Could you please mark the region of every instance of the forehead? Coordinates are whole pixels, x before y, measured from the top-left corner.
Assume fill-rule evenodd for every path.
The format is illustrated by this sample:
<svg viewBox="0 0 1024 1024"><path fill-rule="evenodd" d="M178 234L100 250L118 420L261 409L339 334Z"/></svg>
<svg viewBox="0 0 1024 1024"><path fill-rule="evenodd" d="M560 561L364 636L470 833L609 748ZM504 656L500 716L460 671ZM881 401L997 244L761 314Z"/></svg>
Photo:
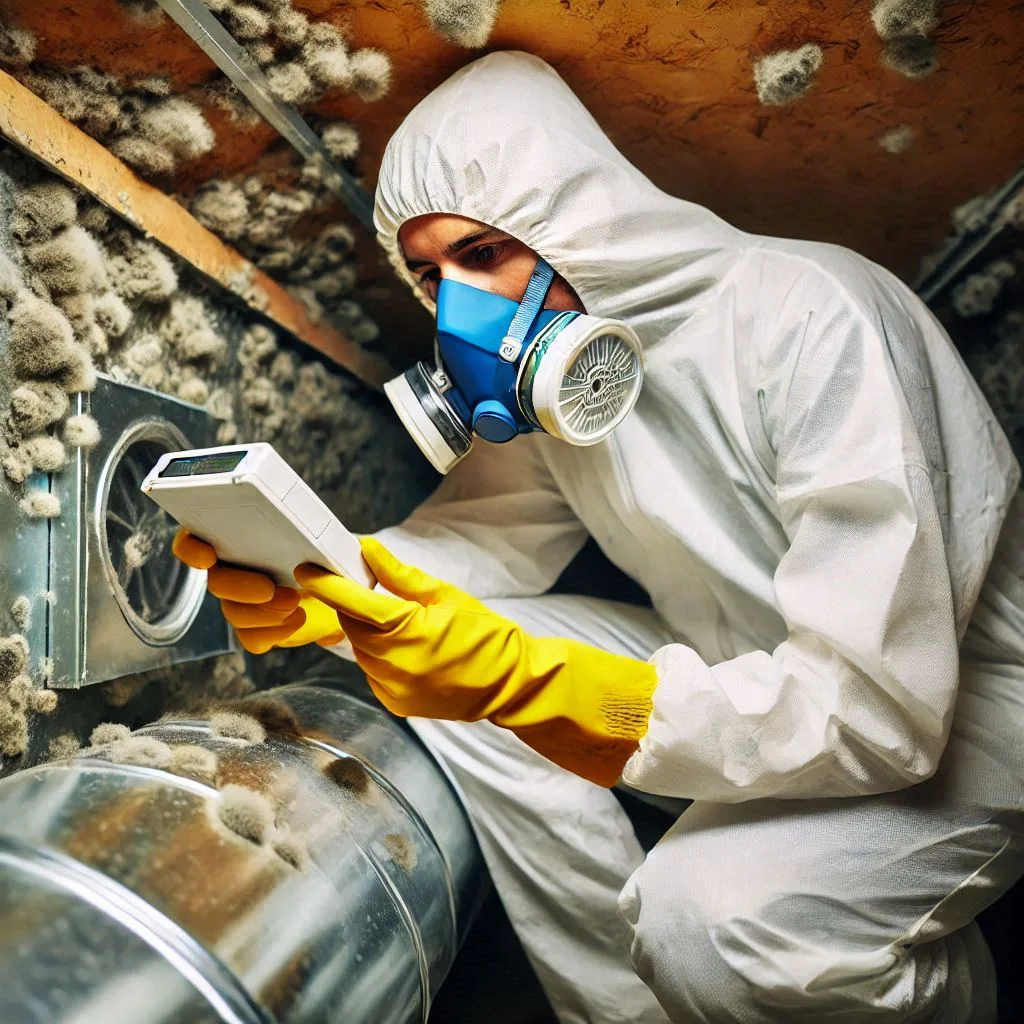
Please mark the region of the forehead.
<svg viewBox="0 0 1024 1024"><path fill-rule="evenodd" d="M434 213L411 218L402 225L398 233L398 240L406 258L428 258L432 255L443 252L446 247L469 235L492 229L488 225L476 220L453 214L441 213Z"/></svg>

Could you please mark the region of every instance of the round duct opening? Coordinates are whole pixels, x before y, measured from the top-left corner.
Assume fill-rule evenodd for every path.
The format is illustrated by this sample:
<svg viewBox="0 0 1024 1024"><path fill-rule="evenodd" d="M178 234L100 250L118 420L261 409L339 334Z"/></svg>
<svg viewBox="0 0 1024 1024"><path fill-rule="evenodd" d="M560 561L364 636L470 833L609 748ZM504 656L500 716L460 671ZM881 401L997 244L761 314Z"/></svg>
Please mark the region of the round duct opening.
<svg viewBox="0 0 1024 1024"><path fill-rule="evenodd" d="M123 615L135 633L147 644L161 646L175 643L187 632L200 608L205 594L205 573L189 569L172 556L171 545L177 528L174 521L142 492L139 487L160 456L170 451L187 450L192 446L179 429L166 420L151 418L132 423L122 434L102 467L97 494L96 524L104 572Z"/></svg>

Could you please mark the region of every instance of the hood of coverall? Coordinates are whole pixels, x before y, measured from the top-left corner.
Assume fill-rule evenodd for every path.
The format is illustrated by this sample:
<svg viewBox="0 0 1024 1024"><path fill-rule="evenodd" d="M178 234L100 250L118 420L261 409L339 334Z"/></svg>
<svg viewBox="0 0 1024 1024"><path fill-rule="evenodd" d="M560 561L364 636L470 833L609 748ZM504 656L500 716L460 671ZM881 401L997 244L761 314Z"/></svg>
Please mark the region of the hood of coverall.
<svg viewBox="0 0 1024 1024"><path fill-rule="evenodd" d="M518 238L546 259L577 292L589 314L625 319L647 345L671 332L732 268L746 237L706 209L663 193L621 155L567 84L543 60L522 52L496 52L467 65L424 98L409 114L385 148L376 195L375 221L379 240L397 270L431 312L435 308L405 268L396 235L406 220L428 213L453 213L482 222Z"/></svg>

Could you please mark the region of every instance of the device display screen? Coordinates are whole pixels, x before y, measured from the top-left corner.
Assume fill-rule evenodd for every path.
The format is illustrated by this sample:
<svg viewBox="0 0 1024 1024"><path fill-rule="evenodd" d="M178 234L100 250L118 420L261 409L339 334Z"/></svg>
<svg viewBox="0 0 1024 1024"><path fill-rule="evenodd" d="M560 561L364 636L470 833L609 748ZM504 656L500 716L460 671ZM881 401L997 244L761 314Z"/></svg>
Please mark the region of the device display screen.
<svg viewBox="0 0 1024 1024"><path fill-rule="evenodd" d="M160 473L160 477L174 477L195 476L228 472L236 468L248 452L241 450L175 458L171 460Z"/></svg>

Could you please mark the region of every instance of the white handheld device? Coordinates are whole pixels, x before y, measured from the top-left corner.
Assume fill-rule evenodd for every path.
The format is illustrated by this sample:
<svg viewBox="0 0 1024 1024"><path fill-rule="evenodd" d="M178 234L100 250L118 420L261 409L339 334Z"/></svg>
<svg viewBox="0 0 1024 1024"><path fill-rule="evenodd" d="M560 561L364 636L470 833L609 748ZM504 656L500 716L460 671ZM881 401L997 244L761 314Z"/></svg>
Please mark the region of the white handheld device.
<svg viewBox="0 0 1024 1024"><path fill-rule="evenodd" d="M219 561L264 572L281 586L298 587L292 570L301 563L313 563L372 588L377 582L363 559L359 542L336 518L314 492L268 443L254 443L168 453L161 457L142 484L140 489L170 514L180 525L215 548Z"/></svg>

